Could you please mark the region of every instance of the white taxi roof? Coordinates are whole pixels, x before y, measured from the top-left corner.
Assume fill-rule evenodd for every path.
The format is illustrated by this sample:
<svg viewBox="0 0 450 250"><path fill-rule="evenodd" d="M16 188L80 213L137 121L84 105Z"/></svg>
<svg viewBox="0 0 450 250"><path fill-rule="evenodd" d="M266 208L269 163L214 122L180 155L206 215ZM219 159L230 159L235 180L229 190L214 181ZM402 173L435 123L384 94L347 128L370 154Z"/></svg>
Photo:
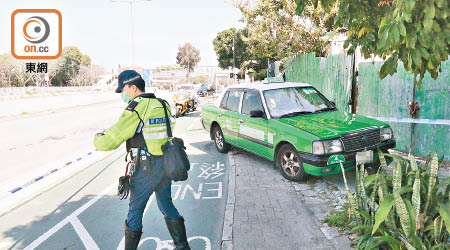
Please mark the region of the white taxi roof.
<svg viewBox="0 0 450 250"><path fill-rule="evenodd" d="M284 88L297 87L307 87L311 86L310 84L294 82L279 82L275 83L256 83L242 84L238 84L227 87L227 91L229 89L244 89L242 88L248 89L252 89L260 91L264 91L267 90Z"/></svg>

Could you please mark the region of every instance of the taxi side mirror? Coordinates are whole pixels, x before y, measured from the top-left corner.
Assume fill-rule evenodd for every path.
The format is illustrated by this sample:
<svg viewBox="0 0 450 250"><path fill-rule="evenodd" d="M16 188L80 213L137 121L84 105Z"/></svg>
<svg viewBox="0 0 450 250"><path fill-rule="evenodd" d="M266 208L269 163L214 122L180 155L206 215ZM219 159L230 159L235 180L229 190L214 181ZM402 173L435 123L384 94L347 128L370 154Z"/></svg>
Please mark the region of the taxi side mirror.
<svg viewBox="0 0 450 250"><path fill-rule="evenodd" d="M264 118L265 115L263 111L261 110L254 110L250 111L250 117L256 118L260 117L258 118Z"/></svg>

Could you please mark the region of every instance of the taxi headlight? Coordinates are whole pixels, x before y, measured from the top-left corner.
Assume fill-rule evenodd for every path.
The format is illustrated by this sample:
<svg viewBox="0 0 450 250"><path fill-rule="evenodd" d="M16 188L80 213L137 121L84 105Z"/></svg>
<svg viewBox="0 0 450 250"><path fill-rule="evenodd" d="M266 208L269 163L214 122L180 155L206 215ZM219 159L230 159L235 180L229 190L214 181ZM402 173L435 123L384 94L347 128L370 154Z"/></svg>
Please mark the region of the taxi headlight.
<svg viewBox="0 0 450 250"><path fill-rule="evenodd" d="M384 141L389 140L393 138L393 132L391 128L392 127L385 127L387 128L382 128L380 131L380 137L381 141Z"/></svg>
<svg viewBox="0 0 450 250"><path fill-rule="evenodd" d="M317 155L334 153L343 151L343 147L341 141L338 139L334 139L332 140L314 141L313 144L313 154L317 154Z"/></svg>

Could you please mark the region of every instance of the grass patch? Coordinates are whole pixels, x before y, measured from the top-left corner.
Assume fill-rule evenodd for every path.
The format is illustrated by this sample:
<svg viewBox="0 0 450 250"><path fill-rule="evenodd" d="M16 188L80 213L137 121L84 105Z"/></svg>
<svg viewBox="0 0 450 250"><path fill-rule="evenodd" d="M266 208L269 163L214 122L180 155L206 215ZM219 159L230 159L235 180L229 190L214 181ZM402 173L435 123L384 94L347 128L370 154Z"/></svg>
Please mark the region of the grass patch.
<svg viewBox="0 0 450 250"><path fill-rule="evenodd" d="M331 212L331 214L324 219L323 222L328 224L331 227L335 227L339 228L339 231L344 232L348 232L352 229L351 220L349 217L348 212L350 206L349 203L345 203L342 208L341 210L338 210Z"/></svg>

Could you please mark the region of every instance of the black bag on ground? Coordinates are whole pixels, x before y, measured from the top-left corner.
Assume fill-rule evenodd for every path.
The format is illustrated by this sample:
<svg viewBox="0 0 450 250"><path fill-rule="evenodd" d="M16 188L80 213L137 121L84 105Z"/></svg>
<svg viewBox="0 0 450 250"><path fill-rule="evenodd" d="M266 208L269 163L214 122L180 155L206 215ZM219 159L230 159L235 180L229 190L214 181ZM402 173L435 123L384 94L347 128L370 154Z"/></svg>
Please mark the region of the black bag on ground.
<svg viewBox="0 0 450 250"><path fill-rule="evenodd" d="M188 172L190 168L190 164L189 160L185 151L186 148L182 139L180 138L173 137L170 124L170 120L167 113L165 101L158 98L158 100L163 106L165 114L167 133L170 140L163 145L161 147L163 154L163 165L167 176L174 181L185 181L188 177Z"/></svg>

